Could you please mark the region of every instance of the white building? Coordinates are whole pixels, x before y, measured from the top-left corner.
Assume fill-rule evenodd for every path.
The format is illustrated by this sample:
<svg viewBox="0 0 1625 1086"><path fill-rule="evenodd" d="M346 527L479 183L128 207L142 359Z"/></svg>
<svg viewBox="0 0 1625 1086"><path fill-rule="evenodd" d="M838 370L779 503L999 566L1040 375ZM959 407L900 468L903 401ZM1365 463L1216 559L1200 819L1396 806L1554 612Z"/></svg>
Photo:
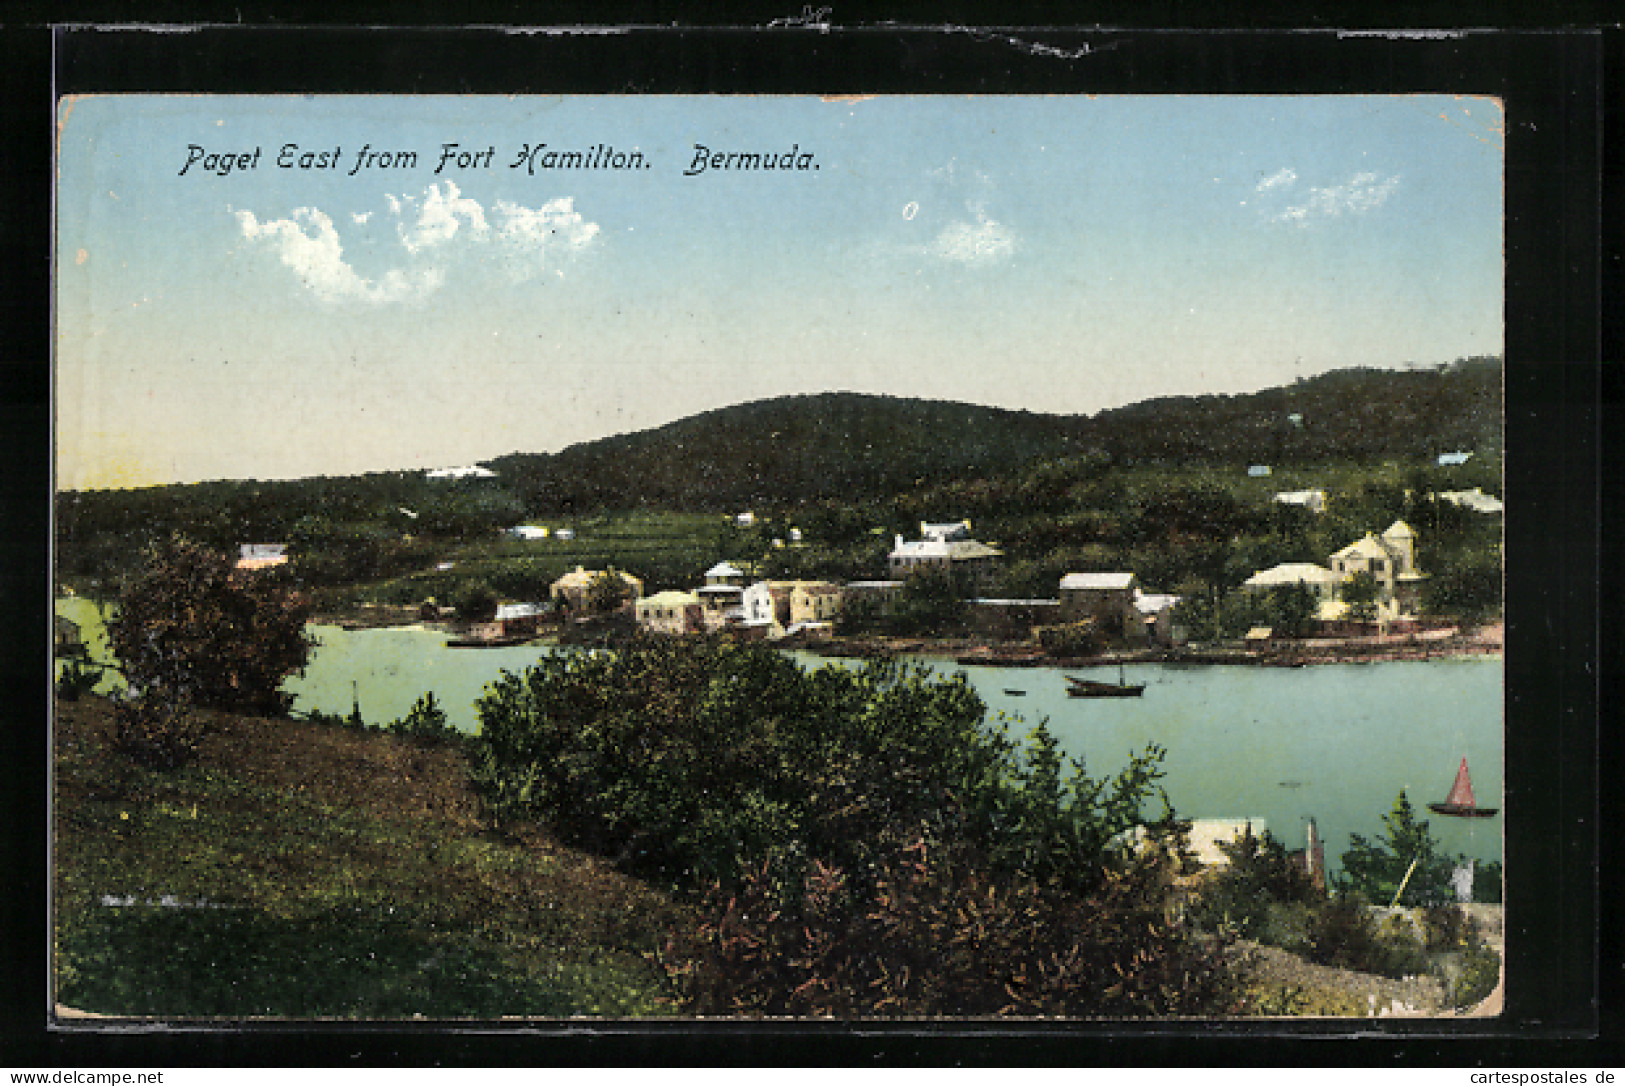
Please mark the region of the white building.
<svg viewBox="0 0 1625 1086"><path fill-rule="evenodd" d="M234 568L245 570L267 568L287 564L289 557L286 552L287 545L278 543L252 543L239 545L239 557Z"/></svg>
<svg viewBox="0 0 1625 1086"><path fill-rule="evenodd" d="M495 478L497 473L487 468L477 465L453 467L432 469L427 472L427 478L432 479Z"/></svg>
<svg viewBox="0 0 1625 1086"><path fill-rule="evenodd" d="M1435 497L1439 500L1482 514L1500 514L1504 512L1504 506L1502 500L1484 493L1481 487L1475 487L1470 490L1450 491L1438 493Z"/></svg>
<svg viewBox="0 0 1625 1086"><path fill-rule="evenodd" d="M1272 500L1277 503L1304 507L1316 514L1323 513L1327 496L1323 490L1313 489L1295 491L1279 492L1274 495Z"/></svg>

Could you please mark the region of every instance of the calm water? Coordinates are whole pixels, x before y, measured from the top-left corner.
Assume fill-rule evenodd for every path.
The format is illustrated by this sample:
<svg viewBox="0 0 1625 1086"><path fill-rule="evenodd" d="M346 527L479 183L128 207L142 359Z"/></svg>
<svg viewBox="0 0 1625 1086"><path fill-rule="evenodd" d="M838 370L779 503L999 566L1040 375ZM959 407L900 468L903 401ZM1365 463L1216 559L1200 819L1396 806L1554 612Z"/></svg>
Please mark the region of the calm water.
<svg viewBox="0 0 1625 1086"><path fill-rule="evenodd" d="M1351 831L1373 837L1402 787L1423 815L1426 802L1445 798L1461 757L1468 757L1479 804L1498 807L1502 804L1502 660L1494 656L1415 662L1282 668L1130 666L1127 681L1148 684L1141 699L1068 699L1061 673L1050 669L960 668L950 662L920 661L942 672L964 671L993 712L1008 714L1018 736L1045 718L1067 754L1084 759L1093 775L1111 774L1152 741L1167 748L1165 788L1182 818L1257 818L1291 847L1302 847L1306 819L1315 817L1334 867ZM368 723L384 723L405 715L419 695L431 689L455 726L471 732L478 728L473 702L502 669L521 670L551 650L538 646L491 649L447 649L445 634L417 627L358 631L312 626L320 642L304 675L286 683L298 710L348 714L353 692ZM1483 821L1429 816L1431 828L1447 850L1484 860L1501 859L1501 816ZM99 626L91 603L58 600L58 612L82 623L96 650ZM1116 668L1075 673L1116 679ZM820 658L796 654L805 667L825 664Z"/></svg>

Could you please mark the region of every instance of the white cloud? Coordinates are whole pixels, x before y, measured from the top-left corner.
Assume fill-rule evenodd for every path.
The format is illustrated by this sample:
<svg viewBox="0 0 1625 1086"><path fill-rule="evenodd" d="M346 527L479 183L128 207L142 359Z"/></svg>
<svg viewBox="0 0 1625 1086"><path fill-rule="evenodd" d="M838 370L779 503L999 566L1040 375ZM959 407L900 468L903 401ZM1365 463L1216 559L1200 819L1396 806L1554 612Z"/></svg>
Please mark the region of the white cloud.
<svg viewBox="0 0 1625 1086"><path fill-rule="evenodd" d="M1291 167L1284 167L1259 181L1254 191L1263 192L1279 187L1292 185L1297 179L1297 173Z"/></svg>
<svg viewBox="0 0 1625 1086"><path fill-rule="evenodd" d="M600 232L599 224L588 222L573 206L573 197L564 197L549 201L536 210L500 200L494 205L497 215L503 220L497 234L505 241L523 247L539 248L557 242L572 250L583 250Z"/></svg>
<svg viewBox="0 0 1625 1086"><path fill-rule="evenodd" d="M1275 216L1276 221L1296 223L1302 225L1314 216L1336 217L1345 213L1361 214L1378 208L1397 190L1400 180L1398 175L1380 179L1376 173L1363 172L1355 175L1345 184L1323 188L1311 188L1307 200L1301 204L1290 206Z"/></svg>
<svg viewBox="0 0 1625 1086"><path fill-rule="evenodd" d="M458 264L457 254L497 242L506 253L501 262L515 281L525 281L546 265L549 253L575 254L587 248L602 231L574 208L573 197L556 198L534 209L498 199L489 218L480 202L463 196L454 182L433 183L421 196L384 196L406 264L375 280L362 277L346 259L339 234L328 214L314 208L298 208L287 218L260 221L251 211L235 212L245 238L270 245L311 291L324 300L356 299L374 303L406 301L432 293L445 283L449 272L474 266L470 263ZM373 211L349 215L356 225L366 224ZM425 263L432 252L436 265Z"/></svg>
<svg viewBox="0 0 1625 1086"><path fill-rule="evenodd" d="M1006 227L977 211L977 223L958 222L948 225L938 235L934 251L942 258L972 265L994 262L1007 257L1016 246L1016 235Z"/></svg>
<svg viewBox="0 0 1625 1086"><path fill-rule="evenodd" d="M357 299L374 303L395 302L427 294L437 289L444 277L437 269L426 268L413 273L394 268L376 281L361 276L344 260L342 244L329 216L315 208L297 208L289 218L260 221L251 211L237 211L236 216L246 239L266 242L311 291L324 300Z"/></svg>
<svg viewBox="0 0 1625 1086"><path fill-rule="evenodd" d="M448 242L456 237L462 220L467 220L471 232L477 237L486 233L488 229L483 208L476 200L461 197L457 184L448 180L443 193L439 183L432 184L424 195L416 223L409 228L403 224L397 227L403 246L413 253ZM392 210L398 214L400 205L391 199Z"/></svg>

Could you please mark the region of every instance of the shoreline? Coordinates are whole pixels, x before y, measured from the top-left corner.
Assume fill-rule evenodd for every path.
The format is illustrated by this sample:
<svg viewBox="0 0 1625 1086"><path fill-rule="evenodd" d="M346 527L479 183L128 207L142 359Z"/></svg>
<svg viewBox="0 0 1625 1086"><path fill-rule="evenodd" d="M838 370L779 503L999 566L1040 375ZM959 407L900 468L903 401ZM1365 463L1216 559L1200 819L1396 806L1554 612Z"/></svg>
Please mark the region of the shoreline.
<svg viewBox="0 0 1625 1086"><path fill-rule="evenodd" d="M840 638L798 646L818 656L849 658L891 658L914 655L952 658L958 665L1017 668L1078 669L1136 664L1290 667L1393 662L1420 662L1449 658L1502 655L1504 644L1502 625L1498 623L1465 634L1453 628L1438 635L1380 635L1276 641L1259 648L1220 646L1118 650L1080 657L1051 656L1026 648L973 639L896 638Z"/></svg>
<svg viewBox="0 0 1625 1086"><path fill-rule="evenodd" d="M1382 634L1273 640L1255 648L1236 643L1192 646L1114 649L1087 656L1050 656L1024 642L1001 642L983 638L852 636L819 641L788 641L778 646L830 658L890 658L917 656L952 659L958 665L1015 668L1079 669L1128 665L1301 667L1322 665L1429 661L1438 659L1502 655L1504 648L1504 627L1498 622L1466 631L1453 627L1402 634ZM361 607L313 615L309 622L354 631L422 626L455 636L455 623L425 620L417 607L365 604ZM539 632L532 641L552 641L556 639Z"/></svg>

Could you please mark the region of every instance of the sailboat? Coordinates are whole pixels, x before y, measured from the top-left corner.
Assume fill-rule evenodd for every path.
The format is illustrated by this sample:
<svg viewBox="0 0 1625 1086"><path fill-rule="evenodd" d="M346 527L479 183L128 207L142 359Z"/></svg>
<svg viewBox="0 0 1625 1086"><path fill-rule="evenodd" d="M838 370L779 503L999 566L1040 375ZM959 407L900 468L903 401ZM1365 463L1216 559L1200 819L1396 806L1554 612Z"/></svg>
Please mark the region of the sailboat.
<svg viewBox="0 0 1625 1086"><path fill-rule="evenodd" d="M1445 802L1432 802L1427 805L1430 810L1441 815L1474 818L1488 818L1498 813L1498 808L1484 808L1477 805L1471 782L1466 757L1461 762L1454 783Z"/></svg>
<svg viewBox="0 0 1625 1086"><path fill-rule="evenodd" d="M1128 684L1124 676L1122 665L1117 684L1070 676L1064 676L1068 684L1067 692L1070 697L1137 697L1142 695L1146 684Z"/></svg>

